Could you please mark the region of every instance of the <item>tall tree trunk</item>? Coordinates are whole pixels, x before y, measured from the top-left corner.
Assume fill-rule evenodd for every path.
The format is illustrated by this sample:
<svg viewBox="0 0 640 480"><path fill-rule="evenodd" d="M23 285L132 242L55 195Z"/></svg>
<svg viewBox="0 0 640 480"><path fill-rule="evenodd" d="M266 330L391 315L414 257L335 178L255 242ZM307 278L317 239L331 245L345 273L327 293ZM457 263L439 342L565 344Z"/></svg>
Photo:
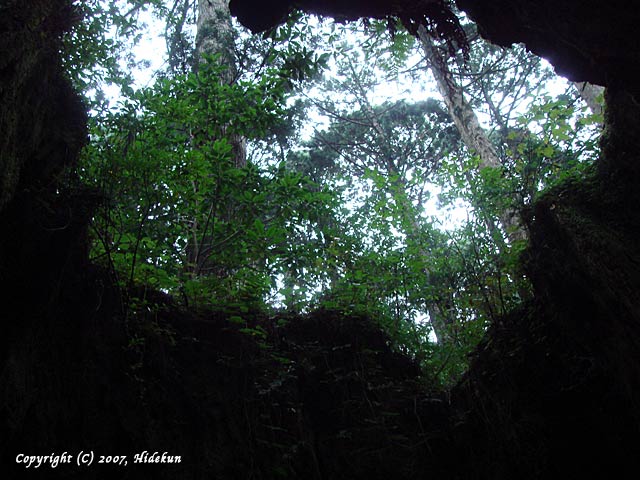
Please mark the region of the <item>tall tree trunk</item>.
<svg viewBox="0 0 640 480"><path fill-rule="evenodd" d="M604 87L585 82L575 82L573 83L582 99L587 105L593 114L602 116L604 112L604 102L603 98L604 92Z"/></svg>
<svg viewBox="0 0 640 480"><path fill-rule="evenodd" d="M472 107L465 97L463 90L455 81L452 74L447 65L447 58L440 51L422 25L418 30L419 39L432 72L436 81L437 87L458 130L465 145L477 153L480 161L479 166L480 170L487 168L502 168L502 163L496 150L481 125ZM527 234L522 225L519 213L515 208L510 208L500 213L498 219L511 243L527 239ZM486 218L485 222L492 233L498 233L494 219ZM501 235L494 235L499 243ZM497 246L503 251L504 244Z"/></svg>
<svg viewBox="0 0 640 480"><path fill-rule="evenodd" d="M481 125L472 107L466 98L462 89L456 82L447 64L447 56L440 51L424 28L420 27L417 32L426 57L436 81L437 87L443 98L450 114L466 146L477 153L479 158L479 170L487 168L502 168L502 162L495 149ZM506 252L508 248L504 240L503 231L511 245L517 242L528 240L528 235L523 225L520 213L515 207L509 207L498 213L497 219L485 214L483 215L485 224L500 252ZM520 297L524 299L530 297L530 290L517 281L516 287ZM445 330L446 322L451 320L445 316L441 316L433 325L438 336L438 322L440 329ZM513 273L518 277L524 277L524 273L519 268ZM502 232L498 225L502 226Z"/></svg>
<svg viewBox="0 0 640 480"><path fill-rule="evenodd" d="M234 51L234 44L235 32L232 22L227 0L198 0L198 10L196 44L196 56L201 63L204 59L204 55L218 55L220 63L227 68L219 82L226 84L235 83L238 72ZM229 139L233 149L234 163L236 167L240 168L246 165L246 140L240 135L232 134Z"/></svg>
<svg viewBox="0 0 640 480"><path fill-rule="evenodd" d="M221 84L232 84L237 80L238 70L235 59L234 45L235 35L227 0L198 0L198 6L196 44L196 67L205 60L205 56L217 56L218 60L222 66L226 67L219 80ZM218 266L212 264L209 260L215 242L211 233L218 216L231 218L233 214L232 208L221 211L216 203L218 199L212 197L205 220L201 222L193 218L191 225L191 233L187 247L187 262L186 271L194 278L202 275L221 274ZM233 164L237 169L246 166L246 139L241 135L229 132L225 134L232 148L232 158ZM194 183L193 188L197 190L199 186Z"/></svg>

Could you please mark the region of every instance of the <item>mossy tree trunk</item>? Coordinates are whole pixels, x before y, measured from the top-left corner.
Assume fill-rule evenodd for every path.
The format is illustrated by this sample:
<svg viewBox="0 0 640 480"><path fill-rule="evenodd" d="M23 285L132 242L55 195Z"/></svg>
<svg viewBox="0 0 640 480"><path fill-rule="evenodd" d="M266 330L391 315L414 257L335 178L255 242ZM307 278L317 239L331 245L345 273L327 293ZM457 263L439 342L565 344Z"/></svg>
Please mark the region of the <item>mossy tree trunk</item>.
<svg viewBox="0 0 640 480"><path fill-rule="evenodd" d="M462 89L456 82L447 65L447 58L434 43L424 27L419 27L418 36L431 70L436 81L437 87L444 100L450 115L460 133L462 140L469 149L477 153L479 160L479 169L492 168L502 168L502 163L495 148L482 127L475 112L466 98ZM505 250L505 246L501 239L503 234L498 230L496 223L500 224L504 230L508 239L512 243L526 239L527 235L521 221L519 213L512 207L500 213L498 219L487 218L485 222L501 250Z"/></svg>
<svg viewBox="0 0 640 480"><path fill-rule="evenodd" d="M223 84L232 84L237 81L238 70L235 55L235 41L236 33L233 26L227 0L198 0L197 30L196 41L196 70L199 63L205 61L205 56L215 56L225 69L219 80ZM215 203L219 201L211 191L208 220L201 224L195 218L191 223L191 234L187 248L187 271L191 277L196 278L203 275L215 274L220 270L208 259L216 252L212 251L215 240L209 231L216 219L212 218L221 211ZM235 168L243 168L246 164L246 139L242 136L233 132L227 132L226 136L232 148L232 163ZM230 220L233 214L233 208L228 208L220 214L227 216L226 221ZM194 183L193 187L196 191L200 186Z"/></svg>

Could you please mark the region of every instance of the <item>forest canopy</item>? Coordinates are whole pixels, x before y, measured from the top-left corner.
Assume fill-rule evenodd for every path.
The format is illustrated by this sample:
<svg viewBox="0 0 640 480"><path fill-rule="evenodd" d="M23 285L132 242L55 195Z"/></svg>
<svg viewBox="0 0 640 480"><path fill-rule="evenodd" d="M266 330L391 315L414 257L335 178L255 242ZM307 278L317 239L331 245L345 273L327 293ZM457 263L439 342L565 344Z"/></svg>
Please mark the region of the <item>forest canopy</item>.
<svg viewBox="0 0 640 480"><path fill-rule="evenodd" d="M79 21L65 40L65 68L90 109L90 139L76 172L68 177L98 191L101 199L91 222L91 260L107 268L123 292L134 288L170 294L186 308L237 308L241 310L308 312L319 307L370 316L388 334L397 350L407 353L446 384L456 380L488 324L529 299L531 289L519 258L528 241L527 209L548 188L568 177L581 177L597 157L602 115L602 92L589 84L572 84L556 77L548 64L522 47L500 48L481 39L474 24L459 14L470 50L453 52L449 44L421 28L409 33L401 23L377 20L342 23L293 13L285 24L260 35L252 35L232 18L225 1L169 0L76 1ZM153 53L164 62L152 75L136 47L148 34L156 38ZM260 336L260 328L250 328L247 334ZM140 70L150 79L140 84Z"/></svg>

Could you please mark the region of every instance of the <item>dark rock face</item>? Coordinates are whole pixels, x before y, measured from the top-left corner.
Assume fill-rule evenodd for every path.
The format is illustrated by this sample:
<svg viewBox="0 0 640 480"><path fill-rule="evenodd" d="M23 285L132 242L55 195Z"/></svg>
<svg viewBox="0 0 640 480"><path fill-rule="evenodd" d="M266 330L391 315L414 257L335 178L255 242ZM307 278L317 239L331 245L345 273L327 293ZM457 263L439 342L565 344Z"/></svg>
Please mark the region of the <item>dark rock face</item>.
<svg viewBox="0 0 640 480"><path fill-rule="evenodd" d="M2 134L0 141L0 211L21 188L32 187L37 183L43 186L51 183L51 179L66 164L74 162L86 136L86 116L78 98L61 71L59 63L60 40L63 33L69 28L73 13L70 3L62 0L46 1L33 0L29 2L4 1L0 9L0 104L0 130Z"/></svg>
<svg viewBox="0 0 640 480"><path fill-rule="evenodd" d="M400 19L408 30L415 33L421 25L443 38L448 39L455 48L467 48L466 39L456 16L452 12L448 0L401 0L392 2L385 0L358 0L345 2L340 0L271 0L267 1L251 0L231 0L229 4L231 12L245 26L255 33L264 31L283 23L289 14L295 9L322 16L330 16L339 21L349 21L364 18L386 19L392 17Z"/></svg>
<svg viewBox="0 0 640 480"><path fill-rule="evenodd" d="M548 59L560 73L576 81L586 81L602 85L620 84L628 89L638 88L636 80L640 75L640 42L635 32L640 20L640 10L627 0L531 0L527 1L497 0L456 0L457 5L477 22L484 37L497 44L507 46L513 43L523 42L535 53ZM331 16L339 20L354 20L360 18L385 18L389 16L436 19L436 15L448 7L446 1L425 0L417 1L389 1L267 0L230 0L230 9L239 21L255 32L262 31L282 23L291 10L298 9L314 14Z"/></svg>
<svg viewBox="0 0 640 480"><path fill-rule="evenodd" d="M634 240L640 232L638 193L631 193L631 184L611 186L596 172L585 182L569 182L546 194L530 211L531 242L525 264L535 290L535 301L494 324L476 352L466 377L454 390L454 404L470 413L466 425L483 449L476 452L483 460L481 478L588 478L624 476L624 472L639 469L640 445L635 439L640 433L638 413L640 377L639 355L640 321L639 276L640 250Z"/></svg>
<svg viewBox="0 0 640 480"><path fill-rule="evenodd" d="M29 298L34 286L40 283L49 288L46 281L56 279L69 255L82 255L77 243L87 218L82 208L60 191L60 174L65 166L73 165L86 138L86 115L83 106L61 69L59 56L62 34L70 27L73 11L68 1L34 1L29 2L13 1L3 2L0 12L0 127L0 219L4 233L0 236L0 288L7 299Z"/></svg>
<svg viewBox="0 0 640 480"><path fill-rule="evenodd" d="M636 31L640 17L640 9L627 0L544 0L522 1L498 0L456 0L458 6L477 22L483 34L489 41L505 46L522 41L533 52L549 60L559 73L577 81L583 81L610 86L618 85L627 89L638 89L637 79L640 74L640 43Z"/></svg>
<svg viewBox="0 0 640 480"><path fill-rule="evenodd" d="M86 280L86 228L90 212L87 202L64 188L60 176L66 166L73 166L86 137L86 114L79 97L70 84L61 66L62 35L70 28L74 15L70 0L5 1L0 3L0 181L0 292L3 333L0 344L0 456L10 472L16 458L6 458L7 448L20 445L30 438L34 449L50 450L53 433L63 425L72 430L89 418L80 418L78 405L72 406L68 392L82 390L88 404L99 389L96 382L85 391L81 378L82 353L92 326L90 312L94 312L99 290Z"/></svg>
<svg viewBox="0 0 640 480"><path fill-rule="evenodd" d="M381 19L391 15L414 15L417 19L419 15L425 16L435 5L439 8L446 8L442 0L420 0L416 1L402 0L395 2L391 2L384 0L357 0L348 2L337 0L271 0L262 2L258 0L231 0L229 4L231 12L245 26L255 32L263 31L282 23L293 9L298 9L311 13L324 16L330 16L340 21L356 20L360 18L376 18Z"/></svg>

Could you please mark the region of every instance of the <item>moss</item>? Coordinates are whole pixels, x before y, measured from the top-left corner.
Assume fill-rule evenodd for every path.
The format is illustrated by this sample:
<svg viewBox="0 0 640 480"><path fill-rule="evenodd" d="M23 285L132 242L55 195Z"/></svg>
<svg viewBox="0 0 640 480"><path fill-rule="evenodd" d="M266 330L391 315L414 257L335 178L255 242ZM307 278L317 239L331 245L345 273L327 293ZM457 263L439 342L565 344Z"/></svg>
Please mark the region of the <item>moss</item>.
<svg viewBox="0 0 640 480"><path fill-rule="evenodd" d="M20 188L20 184L29 185L35 178L47 183L53 170L59 170L63 164L72 162L84 140L84 124L86 120L82 107L60 71L59 58L61 35L70 24L72 16L71 2L60 0L50 2L39 0L27 2L10 2L4 6L0 22L0 50L4 53L0 64L0 130L4 133L0 145L0 210L4 208ZM54 145L59 142L64 150Z"/></svg>
<svg viewBox="0 0 640 480"><path fill-rule="evenodd" d="M470 459L481 468L480 478L544 478L612 476L637 467L638 447L635 439L640 433L639 409L640 369L636 359L640 357L640 306L640 245L637 241L640 230L640 204L633 176L619 176L600 163L578 175L568 177L542 196L528 213L531 244L522 259L535 291L534 300L493 325L475 355L465 378L454 391L455 403L469 413L464 422L475 447L484 444ZM619 160L604 157L603 162L610 166ZM595 459L585 465L583 458Z"/></svg>

